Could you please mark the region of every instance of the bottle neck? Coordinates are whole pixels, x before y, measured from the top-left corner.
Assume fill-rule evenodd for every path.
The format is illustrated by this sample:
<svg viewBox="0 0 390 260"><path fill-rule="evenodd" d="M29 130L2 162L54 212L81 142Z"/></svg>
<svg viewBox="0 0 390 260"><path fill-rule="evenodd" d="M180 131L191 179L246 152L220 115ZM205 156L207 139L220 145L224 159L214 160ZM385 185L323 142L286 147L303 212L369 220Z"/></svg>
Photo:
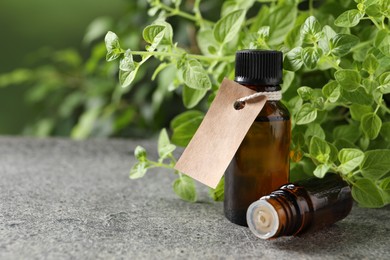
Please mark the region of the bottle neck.
<svg viewBox="0 0 390 260"><path fill-rule="evenodd" d="M244 85L246 87L258 92L271 92L280 91L281 89L280 85L253 85L241 84Z"/></svg>
<svg viewBox="0 0 390 260"><path fill-rule="evenodd" d="M289 189L284 189L284 187L288 186L295 189L295 185L289 184L291 185L286 185L268 195L263 197L259 200L251 205L248 210L248 225L252 232L257 236L264 239L280 237L281 236L290 236L298 233L307 227L310 221L309 217L310 207L303 190L298 192L298 194L294 194L289 191Z"/></svg>

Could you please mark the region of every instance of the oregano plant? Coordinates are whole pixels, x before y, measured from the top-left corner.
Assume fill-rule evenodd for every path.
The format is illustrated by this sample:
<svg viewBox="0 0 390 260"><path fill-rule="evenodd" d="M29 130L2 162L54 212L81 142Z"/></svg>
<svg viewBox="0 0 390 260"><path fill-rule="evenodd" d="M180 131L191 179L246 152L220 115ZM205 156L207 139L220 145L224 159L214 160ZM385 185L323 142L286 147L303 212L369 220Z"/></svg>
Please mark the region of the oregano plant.
<svg viewBox="0 0 390 260"><path fill-rule="evenodd" d="M175 192L180 198L189 201L196 201L196 191L193 179L173 169L176 159L173 154L176 146L185 147L193 136L224 77L232 78L234 74L234 53L241 49L271 49L283 51L284 57L283 99L292 114L291 179L295 180L313 175L321 179L329 172L337 173L351 185L353 198L363 207L381 207L390 203L390 110L388 106L390 89L390 0L303 1L297 0L235 0L223 1L219 19L215 21L205 19L207 11L201 12L206 3L196 0L185 3L179 0L149 0L149 15L156 17L155 22L145 28L142 36L145 43L145 50L123 49L115 32L108 32L105 39L108 61L119 59L120 94L129 91L140 67L152 57L160 61L151 79L168 74L173 80L168 90L182 96L183 104L189 110L172 119L171 126L172 134L170 139L165 128L161 131L158 142L158 161L150 160L142 147L137 147L135 153L138 163L131 169L130 178L135 179L144 176L148 169L159 167L171 169L179 176L172 185ZM175 41L174 30L169 22L172 17L185 20L195 29L188 37L196 38L196 48L190 49L180 42ZM214 200L223 200L223 179L216 189L209 191Z"/></svg>

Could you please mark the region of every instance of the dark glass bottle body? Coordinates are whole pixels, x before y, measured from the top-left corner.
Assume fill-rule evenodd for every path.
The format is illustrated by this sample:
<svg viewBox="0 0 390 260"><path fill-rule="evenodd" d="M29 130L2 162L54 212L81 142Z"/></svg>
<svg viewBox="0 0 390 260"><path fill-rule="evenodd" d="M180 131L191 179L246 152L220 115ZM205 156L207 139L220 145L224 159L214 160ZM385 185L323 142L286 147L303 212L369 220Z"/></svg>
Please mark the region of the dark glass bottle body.
<svg viewBox="0 0 390 260"><path fill-rule="evenodd" d="M289 181L289 150L291 135L291 128L290 115L286 107L279 101L267 101L264 107L259 114L250 128L232 160L225 174L224 212L226 217L232 222L241 225L246 226L246 213L250 204ZM280 86L248 85L245 86L259 92L280 90Z"/></svg>
<svg viewBox="0 0 390 260"><path fill-rule="evenodd" d="M247 219L249 227L254 234L259 237L264 239L295 235L310 231L317 230L330 225L346 217L351 210L353 202L350 186L337 175L333 174L329 174L323 179L314 178L294 184L288 184L284 185L277 190L255 202L248 208Z"/></svg>

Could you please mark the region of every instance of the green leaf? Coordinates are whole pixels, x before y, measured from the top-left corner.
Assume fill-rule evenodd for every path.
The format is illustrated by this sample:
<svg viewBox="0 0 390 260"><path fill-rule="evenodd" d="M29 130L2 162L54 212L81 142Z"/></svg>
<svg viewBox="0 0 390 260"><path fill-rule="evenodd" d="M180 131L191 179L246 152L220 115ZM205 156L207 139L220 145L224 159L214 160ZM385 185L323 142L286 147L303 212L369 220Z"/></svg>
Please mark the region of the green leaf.
<svg viewBox="0 0 390 260"><path fill-rule="evenodd" d="M371 140L376 138L378 135L380 131L382 124L382 122L379 116L374 113L369 113L362 116L361 121L361 128L368 138L372 139Z"/></svg>
<svg viewBox="0 0 390 260"><path fill-rule="evenodd" d="M381 17L381 13L380 6L378 4L374 4L372 5L371 5L365 10L366 14L372 17Z"/></svg>
<svg viewBox="0 0 390 260"><path fill-rule="evenodd" d="M365 7L368 7L376 3L377 2L379 1L376 0L364 0L362 1Z"/></svg>
<svg viewBox="0 0 390 260"><path fill-rule="evenodd" d="M359 147L352 143L344 139L339 139L335 140L333 144L334 144L336 148L340 149L347 148L354 148L358 149ZM337 158L337 153L336 155L336 160Z"/></svg>
<svg viewBox="0 0 390 260"><path fill-rule="evenodd" d="M303 65L302 56L302 50L304 50L300 47L296 47L287 53L285 58L284 61L284 68L287 70L291 71L295 71L299 70L302 66Z"/></svg>
<svg viewBox="0 0 390 260"><path fill-rule="evenodd" d="M136 66L134 70L130 71L126 71L120 70L119 73L119 81L121 85L122 88L125 88L129 86L134 80L139 68L139 66Z"/></svg>
<svg viewBox="0 0 390 260"><path fill-rule="evenodd" d="M316 66L319 59L322 54L322 50L318 48L314 47L307 47L303 49L301 54L303 63L306 67L310 69L314 69Z"/></svg>
<svg viewBox="0 0 390 260"><path fill-rule="evenodd" d="M163 38L160 43L160 44L165 45L174 45L173 40L173 30L172 25L167 22L162 20L158 20L154 22L154 25L159 25L165 27L165 31L163 37Z"/></svg>
<svg viewBox="0 0 390 260"><path fill-rule="evenodd" d="M301 38L300 34L301 26L299 25L297 26L296 26L291 30L288 33L285 39L285 45L290 49L292 49L297 46L301 46L302 42L301 43Z"/></svg>
<svg viewBox="0 0 390 260"><path fill-rule="evenodd" d="M221 13L220 17L225 16L233 11L240 9L244 9L247 10L251 7L252 7L254 3L257 0L226 0L228 1L224 1L222 7Z"/></svg>
<svg viewBox="0 0 390 260"><path fill-rule="evenodd" d="M313 44L318 42L320 38L321 38L323 34L320 23L317 20L314 16L309 16L305 21L301 28L300 32L303 43Z"/></svg>
<svg viewBox="0 0 390 260"><path fill-rule="evenodd" d="M326 53L328 53L331 49L331 40L336 36L336 32L330 27L331 26L325 25L322 30L322 36L319 40L318 42L318 46Z"/></svg>
<svg viewBox="0 0 390 260"><path fill-rule="evenodd" d="M218 47L218 43L214 38L213 34L213 30L209 28L201 28L196 37L198 45L202 53L208 55L212 54L210 51L210 47L214 48L212 49L217 49Z"/></svg>
<svg viewBox="0 0 390 260"><path fill-rule="evenodd" d="M309 87L304 86L299 88L298 89L297 91L298 95L303 99L301 100L307 101L312 99L313 98L312 93L313 95L313 89Z"/></svg>
<svg viewBox="0 0 390 260"><path fill-rule="evenodd" d="M173 189L176 194L183 200L190 202L194 202L198 199L197 198L196 190L194 182L191 178L183 174L179 178L174 181L173 185Z"/></svg>
<svg viewBox="0 0 390 260"><path fill-rule="evenodd" d="M365 78L367 79L363 79L362 83L367 92L371 93L379 87L379 85L377 81L375 80L369 79L371 78Z"/></svg>
<svg viewBox="0 0 390 260"><path fill-rule="evenodd" d="M165 34L166 28L166 26L160 25L148 25L143 31L143 37L146 42L152 44L149 46L145 48L150 52L154 51L158 45L159 45L163 38Z"/></svg>
<svg viewBox="0 0 390 260"><path fill-rule="evenodd" d="M318 164L316 168L313 173L317 178L323 178L326 174L330 168L330 166L325 164Z"/></svg>
<svg viewBox="0 0 390 260"><path fill-rule="evenodd" d="M367 150L370 143L370 139L365 135L363 135L359 140L359 147L363 150Z"/></svg>
<svg viewBox="0 0 390 260"><path fill-rule="evenodd" d="M385 84L387 85L382 85L378 87L379 91L383 94L390 94L390 84Z"/></svg>
<svg viewBox="0 0 390 260"><path fill-rule="evenodd" d="M160 34L165 31L165 26L159 25L148 25L148 26L144 28L143 33L143 37L144 39L147 43L151 44L153 43L155 38Z"/></svg>
<svg viewBox="0 0 390 260"><path fill-rule="evenodd" d="M346 55L350 51L352 47L356 46L359 42L359 38L353 35L347 34L337 34L331 39L330 44L331 54L332 54L339 57Z"/></svg>
<svg viewBox="0 0 390 260"><path fill-rule="evenodd" d="M330 158L331 149L328 143L322 139L316 136L313 136L311 139L309 149L311 157L312 156L319 162L324 164L328 162Z"/></svg>
<svg viewBox="0 0 390 260"><path fill-rule="evenodd" d="M336 66L340 64L340 59L335 56L331 55L331 56L322 55L319 59L317 63L318 69L321 71L325 71L331 69L332 69Z"/></svg>
<svg viewBox="0 0 390 260"><path fill-rule="evenodd" d="M136 163L132 168L131 167L129 178L132 179L136 179L141 178L146 174L148 166L147 162L144 161Z"/></svg>
<svg viewBox="0 0 390 260"><path fill-rule="evenodd" d="M384 56L390 57L390 33L385 29L383 29L378 32L374 42L375 47L377 47Z"/></svg>
<svg viewBox="0 0 390 260"><path fill-rule="evenodd" d="M361 134L361 133L357 127L353 125L342 125L334 128L333 133L333 139L335 140L339 139L343 139L348 141L352 143L355 143L359 138Z"/></svg>
<svg viewBox="0 0 390 260"><path fill-rule="evenodd" d="M134 154L136 159L141 162L144 161L146 161L147 155L146 151L143 147L139 146L138 145L135 149Z"/></svg>
<svg viewBox="0 0 390 260"><path fill-rule="evenodd" d="M334 162L338 159L338 149L334 144L330 143L328 143L329 146L331 151L330 153L329 162L333 163ZM342 147L340 149L344 148L346 147Z"/></svg>
<svg viewBox="0 0 390 260"><path fill-rule="evenodd" d="M389 204L390 202L390 177L386 177L388 178L383 179L379 184L380 189L382 193L385 204Z"/></svg>
<svg viewBox="0 0 390 260"><path fill-rule="evenodd" d="M283 76L282 89L282 93L285 93L287 91L294 81L295 77L295 73L291 71L284 70L283 72Z"/></svg>
<svg viewBox="0 0 390 260"><path fill-rule="evenodd" d="M224 177L222 177L222 178L218 184L215 189L210 188L209 190L209 194L211 198L215 201L223 201L224 199Z"/></svg>
<svg viewBox="0 0 390 260"><path fill-rule="evenodd" d="M124 56L120 61L119 65L119 69L123 71L130 71L128 72L135 70L136 66L136 65L133 60L133 57L131 53L131 50L127 50L124 55Z"/></svg>
<svg viewBox="0 0 390 260"><path fill-rule="evenodd" d="M116 49L120 49L119 39L117 35L114 33L110 31L106 33L105 39L105 43L107 51L113 50Z"/></svg>
<svg viewBox="0 0 390 260"><path fill-rule="evenodd" d="M362 105L356 104L352 104L350 107L350 111L352 119L356 120L357 121L361 121L361 119L363 115L368 113L373 112L373 110L371 106Z"/></svg>
<svg viewBox="0 0 390 260"><path fill-rule="evenodd" d="M342 69L337 71L334 73L335 78L337 81L342 87L344 89L348 91L353 91L357 89L360 85L361 77L358 71L354 70L346 69Z"/></svg>
<svg viewBox="0 0 390 260"><path fill-rule="evenodd" d="M373 54L369 54L363 63L363 69L365 69L370 75L374 74L377 69L379 65L379 63L375 56Z"/></svg>
<svg viewBox="0 0 390 260"><path fill-rule="evenodd" d="M214 37L218 42L222 44L230 41L237 36L241 28L241 26L245 19L245 14L246 14L245 10L241 9L240 10L234 11L223 17L217 22L214 28Z"/></svg>
<svg viewBox="0 0 390 260"><path fill-rule="evenodd" d="M323 85L322 91L323 95L331 102L333 103L337 101L339 99L340 95L340 87L337 81L332 81L334 80L330 81L324 86Z"/></svg>
<svg viewBox="0 0 390 260"><path fill-rule="evenodd" d="M202 99L206 94L207 92L207 90L201 89L194 89L186 86L186 85L183 87L183 91L182 96L185 107L189 109L195 107Z"/></svg>
<svg viewBox="0 0 390 260"><path fill-rule="evenodd" d="M114 49L109 51L108 51L106 55L106 61L108 61L109 62L114 60L120 57L122 53L123 52L119 49Z"/></svg>
<svg viewBox="0 0 390 260"><path fill-rule="evenodd" d="M384 73L380 75L379 79L379 83L382 85L386 84L390 84L390 72L384 72Z"/></svg>
<svg viewBox="0 0 390 260"><path fill-rule="evenodd" d="M277 45L283 42L287 34L294 26L297 14L297 9L294 5L284 4L277 7L268 15L269 19L270 32L269 41L268 41L270 45Z"/></svg>
<svg viewBox="0 0 390 260"><path fill-rule="evenodd" d="M296 115L296 124L300 125L305 124L307 124L315 120L317 116L317 109L313 108L312 108L310 104L304 104L301 108Z"/></svg>
<svg viewBox="0 0 390 260"><path fill-rule="evenodd" d="M315 99L313 101L313 107L319 110L319 111L323 111L325 107L325 99L322 97L315 97Z"/></svg>
<svg viewBox="0 0 390 260"><path fill-rule="evenodd" d="M106 34L105 39L105 45L107 50L106 59L107 61L111 61L116 59L120 57L122 52L121 48L120 47L119 40L116 34L110 31Z"/></svg>
<svg viewBox="0 0 390 260"><path fill-rule="evenodd" d="M354 91L348 91L342 88L341 89L341 97L347 101L351 102L353 104L366 105L370 105L373 103L373 99L372 95L367 94L364 88L363 87L359 87Z"/></svg>
<svg viewBox="0 0 390 260"><path fill-rule="evenodd" d="M209 77L207 73L204 69L200 62L195 59L188 59L186 63L182 72L183 80L184 78L184 83L189 87L195 89L203 90L207 90L211 88L211 82Z"/></svg>
<svg viewBox="0 0 390 260"><path fill-rule="evenodd" d="M389 8L390 4L390 0L382 0L380 1L381 3L381 12L382 12L387 15L388 18L390 15Z"/></svg>
<svg viewBox="0 0 390 260"><path fill-rule="evenodd" d="M170 141L166 130L165 128L161 130L158 141L158 152L160 159L161 160L167 158L176 148L176 146L170 143Z"/></svg>
<svg viewBox="0 0 390 260"><path fill-rule="evenodd" d="M175 117L171 122L171 128L173 131L172 139L172 143L183 147L187 146L203 119L204 115L202 112L194 110L189 110Z"/></svg>
<svg viewBox="0 0 390 260"><path fill-rule="evenodd" d="M359 206L370 208L376 208L381 207L385 204L384 203L381 193L372 181L368 179L360 179L353 183L352 190L352 195L355 200L361 205Z"/></svg>
<svg viewBox="0 0 390 260"><path fill-rule="evenodd" d="M381 93L385 94L389 94L390 92L390 72L385 72L379 77L379 81L380 85L378 88Z"/></svg>
<svg viewBox="0 0 390 260"><path fill-rule="evenodd" d="M383 176L388 172L390 171L390 150L388 149L379 149L377 150L372 150L365 152L365 159L361 165L360 169L364 177L369 179L376 180L380 179Z"/></svg>
<svg viewBox="0 0 390 260"><path fill-rule="evenodd" d="M351 10L346 11L339 16L337 18L334 23L335 23L336 26L343 27L353 27L357 25L360 21L361 17L362 19L364 15L364 13L361 13L359 10L353 9Z"/></svg>
<svg viewBox="0 0 390 260"><path fill-rule="evenodd" d="M331 26L327 25L325 25L322 30L323 34L323 37L321 38L325 38L328 42L329 41L337 35L337 34Z"/></svg>
<svg viewBox="0 0 390 260"><path fill-rule="evenodd" d="M314 123L310 124L309 123L307 130L305 132L304 136L307 140L309 137L316 136L320 138L325 139L325 133L320 124Z"/></svg>
<svg viewBox="0 0 390 260"><path fill-rule="evenodd" d="M364 158L364 154L361 150L350 148L345 148L340 150L338 154L338 158L341 164L338 166L338 170L344 175L349 174L353 170L360 165Z"/></svg>

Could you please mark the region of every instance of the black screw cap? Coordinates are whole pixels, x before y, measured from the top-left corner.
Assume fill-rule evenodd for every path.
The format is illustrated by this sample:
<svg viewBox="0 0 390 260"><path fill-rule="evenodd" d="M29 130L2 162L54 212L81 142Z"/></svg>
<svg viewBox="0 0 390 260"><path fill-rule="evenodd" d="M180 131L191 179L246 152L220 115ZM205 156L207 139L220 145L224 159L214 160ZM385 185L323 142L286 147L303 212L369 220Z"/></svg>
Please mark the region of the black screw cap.
<svg viewBox="0 0 390 260"><path fill-rule="evenodd" d="M279 51L269 50L241 50L236 52L235 75L235 82L246 85L277 85L282 83L283 63L283 53Z"/></svg>

